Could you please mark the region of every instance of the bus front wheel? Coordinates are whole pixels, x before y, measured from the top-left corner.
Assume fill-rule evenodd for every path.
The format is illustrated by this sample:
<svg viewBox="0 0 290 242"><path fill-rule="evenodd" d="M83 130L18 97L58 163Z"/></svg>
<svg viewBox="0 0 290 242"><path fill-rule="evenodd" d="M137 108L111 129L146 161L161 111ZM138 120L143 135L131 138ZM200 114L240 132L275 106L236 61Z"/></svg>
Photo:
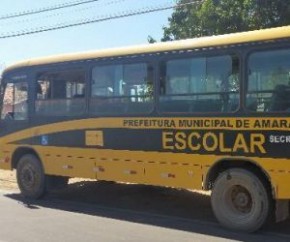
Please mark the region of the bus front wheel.
<svg viewBox="0 0 290 242"><path fill-rule="evenodd" d="M35 156L31 154L25 154L27 155L22 156L19 161L17 165L17 182L20 190L22 194L25 198L33 199L37 199L42 197L45 194L46 190L45 180L45 176L42 165L38 158Z"/></svg>
<svg viewBox="0 0 290 242"><path fill-rule="evenodd" d="M267 189L262 181L253 173L247 170L238 168L234 168L225 171L219 175L214 184L211 197L212 208L217 219L222 225L230 229L248 232L252 232L257 230L263 226L269 217L271 205L271 200Z"/></svg>

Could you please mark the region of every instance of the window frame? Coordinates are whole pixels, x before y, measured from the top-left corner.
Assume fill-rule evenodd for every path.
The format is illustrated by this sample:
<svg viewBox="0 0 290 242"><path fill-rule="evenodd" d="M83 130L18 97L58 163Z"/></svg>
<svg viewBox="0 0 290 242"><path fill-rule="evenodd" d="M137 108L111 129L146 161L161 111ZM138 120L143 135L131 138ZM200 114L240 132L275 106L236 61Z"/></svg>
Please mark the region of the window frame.
<svg viewBox="0 0 290 242"><path fill-rule="evenodd" d="M154 112L156 105L156 87L157 89L156 83L157 63L158 59L156 52L151 55L145 55L127 56L121 57L117 56L109 58L104 58L97 60L93 61L90 65L89 71L88 96L88 112L90 117L120 117L145 116L149 116ZM98 67L111 66L124 65L122 66L129 65L133 65L135 64L146 64L147 67L150 66L153 68L153 78L152 82L153 90L151 106L147 112L134 112L106 113L96 112L92 111L91 107L91 103L93 99L97 99L101 97L92 97L93 72L93 68ZM131 96L125 95L127 96L121 96L103 97L106 99L112 98L116 99L120 99L133 97L137 98L139 96Z"/></svg>
<svg viewBox="0 0 290 242"><path fill-rule="evenodd" d="M173 53L169 53L161 57L158 62L158 79L156 91L158 97L156 101L157 112L161 115L166 116L200 116L230 116L234 115L240 111L242 107L242 99L243 81L242 77L243 69L243 61L241 49L244 47L236 46L231 47L227 46L223 49L220 49L220 47L215 48L211 47L199 49L176 51ZM213 111L205 112L197 112L199 111L194 112L190 111L186 112L164 112L160 107L160 101L161 93L160 95L161 81L162 76L161 73L161 65L169 61L179 60L186 59L192 59L217 57L221 57L226 56L236 57L239 63L239 68L237 73L239 80L239 91L236 93L238 97L238 103L237 107L234 111L228 112L211 112ZM193 96L193 94L189 94L186 96ZM201 93L197 94L201 96ZM181 96L185 96L182 93Z"/></svg>
<svg viewBox="0 0 290 242"><path fill-rule="evenodd" d="M249 72L250 70L249 61L252 54L265 52L270 51L276 51L288 49L289 49L290 52L290 46L289 42L282 41L278 41L278 43L274 42L275 43L266 43L268 44L263 43L262 45L255 45L250 47L252 48L248 48L246 54L245 52L244 62L245 68L243 82L244 87L243 88L243 109L245 114L252 116L275 116L279 115L280 116L289 116L289 111L288 113L284 111L262 111L264 112L255 111L248 109L247 106L246 102L247 98L249 81ZM262 92L259 93L263 93L263 90Z"/></svg>
<svg viewBox="0 0 290 242"><path fill-rule="evenodd" d="M47 65L39 67L40 66L35 66L33 72L33 95L32 100L33 116L38 119L38 118L43 119L43 118L48 119L71 119L74 117L84 117L87 115L87 111L88 103L87 105L88 81L88 69L87 64L79 63L73 63L67 62L69 63L58 63L51 65ZM69 70L73 71L78 70L83 72L84 76L84 97L82 97L84 104L84 111L79 114L68 114L64 113L63 115L48 114L44 114L36 112L36 105L37 97L37 88L40 74L47 73L64 72L71 71ZM74 98L67 98L65 99L53 99L56 100L69 100Z"/></svg>
<svg viewBox="0 0 290 242"><path fill-rule="evenodd" d="M28 72L20 70L21 71L18 70L15 72L10 73L1 80L1 88L3 88L1 95L1 116L0 118L2 122L6 120L5 118L2 118L2 114L4 107L4 103L5 91L8 84L11 83L15 84L20 83L26 83L28 88L27 93L27 98L26 102L27 106L27 115L25 119L9 119L9 121L18 122L22 122L20 123L26 122L28 123L30 119L31 115L32 107L32 102L31 98L32 92L31 79L29 74L28 76Z"/></svg>

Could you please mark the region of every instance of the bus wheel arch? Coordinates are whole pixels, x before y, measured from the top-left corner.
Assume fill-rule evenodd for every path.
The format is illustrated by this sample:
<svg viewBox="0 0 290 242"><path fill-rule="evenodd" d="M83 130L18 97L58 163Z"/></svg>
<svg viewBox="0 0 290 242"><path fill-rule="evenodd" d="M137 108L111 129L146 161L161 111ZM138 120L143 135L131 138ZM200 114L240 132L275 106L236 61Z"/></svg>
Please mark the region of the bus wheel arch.
<svg viewBox="0 0 290 242"><path fill-rule="evenodd" d="M32 199L38 199L42 197L46 194L47 190L47 184L46 186L47 180L43 164L37 152L33 149L29 147L18 147L14 152L12 156L12 168L16 170L16 175L18 186L22 194L25 198Z"/></svg>
<svg viewBox="0 0 290 242"><path fill-rule="evenodd" d="M218 161L211 167L207 173L204 183L204 190L211 190L216 180L221 173L229 169L234 168L241 168L249 171L253 173L264 182L274 198L275 196L275 191L269 175L268 174L263 168L253 161L245 159L223 159Z"/></svg>
<svg viewBox="0 0 290 242"><path fill-rule="evenodd" d="M15 169L17 168L18 163L22 156L27 155L27 154L34 155L41 163L41 160L38 154L34 149L27 147L20 147L18 148L14 151L14 152L12 156L12 168Z"/></svg>
<svg viewBox="0 0 290 242"><path fill-rule="evenodd" d="M62 189L67 187L69 181L69 177L63 176L53 175L49 175L45 174L45 168L40 157L37 152L33 149L29 147L20 147L14 151L12 158L12 168L17 170L18 165L22 157L29 155L35 158L36 159L39 166L39 170L41 173L43 177L44 182L43 180L45 186L43 192L42 190L41 195L32 197L30 197L34 199L41 198L47 192L49 192L53 190L57 190Z"/></svg>

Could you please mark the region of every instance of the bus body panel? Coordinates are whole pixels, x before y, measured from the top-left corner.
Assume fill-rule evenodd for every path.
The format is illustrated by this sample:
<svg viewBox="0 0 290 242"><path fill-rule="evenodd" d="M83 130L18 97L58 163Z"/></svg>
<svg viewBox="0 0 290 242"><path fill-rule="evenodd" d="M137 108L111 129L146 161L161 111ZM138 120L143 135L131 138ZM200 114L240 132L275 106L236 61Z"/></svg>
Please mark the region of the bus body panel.
<svg viewBox="0 0 290 242"><path fill-rule="evenodd" d="M193 124L191 118L134 118L95 118L61 122L34 127L1 137L1 158L0 168L5 169L12 169L12 155L19 147L30 148L41 158L46 174L56 175L147 184L194 189L202 189L208 171L220 160L228 160L232 163L241 160L252 162L260 167L270 179L277 199L290 199L289 179L290 165L287 159L289 145L287 139L289 132L284 130L286 125L290 125L290 119L264 118L264 122L260 119L252 118L223 118L197 118ZM241 135L241 130L251 130L254 129L255 137ZM146 140L140 131L150 134L150 139ZM275 140L272 136L271 124L275 127ZM279 147L278 154L275 147ZM280 129L282 133L276 133ZM199 127L193 125L204 125ZM264 128L260 125L264 123ZM152 145L147 144L149 141ZM185 126L186 122L189 126Z"/></svg>

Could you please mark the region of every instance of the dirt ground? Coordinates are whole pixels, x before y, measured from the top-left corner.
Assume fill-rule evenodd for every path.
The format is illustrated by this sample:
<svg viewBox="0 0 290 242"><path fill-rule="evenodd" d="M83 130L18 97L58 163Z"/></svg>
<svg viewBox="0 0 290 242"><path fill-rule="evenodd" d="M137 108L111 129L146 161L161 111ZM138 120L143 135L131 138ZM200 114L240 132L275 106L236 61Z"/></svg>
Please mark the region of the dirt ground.
<svg viewBox="0 0 290 242"><path fill-rule="evenodd" d="M12 171L0 170L0 190L18 190L17 185L16 179L16 175L15 171Z"/></svg>

